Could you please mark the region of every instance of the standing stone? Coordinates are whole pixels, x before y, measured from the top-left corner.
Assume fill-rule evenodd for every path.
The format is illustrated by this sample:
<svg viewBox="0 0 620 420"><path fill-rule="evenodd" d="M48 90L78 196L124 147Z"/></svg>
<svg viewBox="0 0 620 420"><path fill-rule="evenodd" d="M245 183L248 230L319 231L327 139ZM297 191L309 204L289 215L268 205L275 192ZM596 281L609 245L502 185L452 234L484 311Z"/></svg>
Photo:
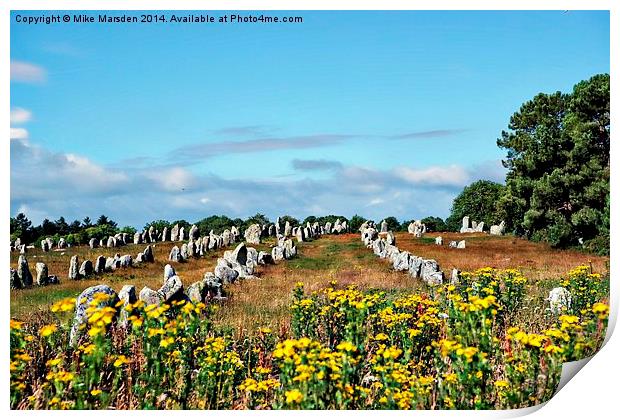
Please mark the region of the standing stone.
<svg viewBox="0 0 620 420"><path fill-rule="evenodd" d="M291 236L292 227L291 226L289 221L287 220L285 223L284 232L284 236L288 237Z"/></svg>
<svg viewBox="0 0 620 420"><path fill-rule="evenodd" d="M143 260L146 262L152 263L156 260L154 260L154 256L153 249L151 245L147 245L143 252Z"/></svg>
<svg viewBox="0 0 620 420"><path fill-rule="evenodd" d="M251 247L247 247L247 258L246 262L251 261L254 265L258 264L258 253L256 249Z"/></svg>
<svg viewBox="0 0 620 420"><path fill-rule="evenodd" d="M100 255L100 257L99 255L95 261L94 272L94 273L99 274L100 274L104 272L106 268L106 259L104 256Z"/></svg>
<svg viewBox="0 0 620 420"><path fill-rule="evenodd" d="M458 242L456 241L450 241L449 246L449 248L457 248L458 244Z"/></svg>
<svg viewBox="0 0 620 420"><path fill-rule="evenodd" d="M273 261L279 261L284 259L284 248L280 246L273 246L271 254Z"/></svg>
<svg viewBox="0 0 620 420"><path fill-rule="evenodd" d="M41 248L43 252L48 252L50 249L49 242L45 240L41 240Z"/></svg>
<svg viewBox="0 0 620 420"><path fill-rule="evenodd" d="M257 262L258 264L263 265L274 264L274 260L272 257L272 255L263 251L258 252Z"/></svg>
<svg viewBox="0 0 620 420"><path fill-rule="evenodd" d="M107 241L107 247L109 248L116 247L116 239L114 237L110 236Z"/></svg>
<svg viewBox="0 0 620 420"><path fill-rule="evenodd" d="M89 241L89 247L92 249L94 249L98 247L98 240L97 242L96 238L91 238Z"/></svg>
<svg viewBox="0 0 620 420"><path fill-rule="evenodd" d="M46 264L42 262L37 262L35 266L36 272L36 281L37 285L42 286L48 284L48 268Z"/></svg>
<svg viewBox="0 0 620 420"><path fill-rule="evenodd" d="M466 245L465 240L461 240L460 243L459 241L456 247L458 249L465 249L466 247Z"/></svg>
<svg viewBox="0 0 620 420"><path fill-rule="evenodd" d="M20 255L18 261L18 267L17 271L23 287L28 287L32 286L33 282L33 278L31 273L29 269L28 262L24 255Z"/></svg>
<svg viewBox="0 0 620 420"><path fill-rule="evenodd" d="M67 245L65 238L60 238L58 244L58 248L60 249L64 249L68 246Z"/></svg>
<svg viewBox="0 0 620 420"><path fill-rule="evenodd" d="M163 300L168 303L174 301L179 301L184 300L183 293L183 286L180 278L176 274L165 281L162 287L158 291L159 294L163 296Z"/></svg>
<svg viewBox="0 0 620 420"><path fill-rule="evenodd" d="M465 216L464 218L463 216L462 222L461 233L464 233L469 231L470 227L470 220L469 216Z"/></svg>
<svg viewBox="0 0 620 420"><path fill-rule="evenodd" d="M199 235L199 231L196 225L192 225L189 231L189 239L191 240L195 240L197 239Z"/></svg>
<svg viewBox="0 0 620 420"><path fill-rule="evenodd" d="M73 280L77 280L79 277L79 260L77 255L73 255L71 258L70 262L70 266L69 270L68 279Z"/></svg>
<svg viewBox="0 0 620 420"><path fill-rule="evenodd" d="M261 226L258 224L251 224L246 230L244 234L245 239L247 243L252 244L260 244L261 230L262 232Z"/></svg>
<svg viewBox="0 0 620 420"><path fill-rule="evenodd" d="M23 286L19 277L17 270L16 270L12 268L10 270L10 287L12 290L17 289L21 289Z"/></svg>
<svg viewBox="0 0 620 420"><path fill-rule="evenodd" d="M105 242L103 238L99 240L99 247L102 248L105 246Z"/></svg>
<svg viewBox="0 0 620 420"><path fill-rule="evenodd" d="M187 289L187 295L191 302L195 304L202 303L205 299L207 295L207 286L205 280L200 280L190 285Z"/></svg>
<svg viewBox="0 0 620 420"><path fill-rule="evenodd" d="M381 223L381 227L380 232L387 232L388 230L388 225L386 221L384 219Z"/></svg>
<svg viewBox="0 0 620 420"><path fill-rule="evenodd" d="M231 264L226 260L222 258L218 258L217 264L214 271L215 276L220 280L222 284L227 284L234 283L239 276L239 272L231 268Z"/></svg>
<svg viewBox="0 0 620 420"><path fill-rule="evenodd" d="M457 268L453 268L451 275L451 284L458 284L460 281L460 272Z"/></svg>
<svg viewBox="0 0 620 420"><path fill-rule="evenodd" d="M175 242L179 240L179 226L180 225L176 224L175 225L171 230L171 241Z"/></svg>
<svg viewBox="0 0 620 420"><path fill-rule="evenodd" d="M179 241L184 241L185 239L185 232L184 227L181 227L179 231Z"/></svg>
<svg viewBox="0 0 620 420"><path fill-rule="evenodd" d="M140 232L137 232L134 234L133 243L137 245L142 243L142 236Z"/></svg>
<svg viewBox="0 0 620 420"><path fill-rule="evenodd" d="M136 289L134 285L124 285L118 294L119 301L122 301L122 305L119 310L120 318L120 325L126 328L129 322L128 318L134 313L134 310L130 311L126 311L126 307L131 304L132 305L137 302Z"/></svg>
<svg viewBox="0 0 620 420"><path fill-rule="evenodd" d="M88 277L92 275L93 273L93 265L91 261L89 260L84 260L81 265L79 271L80 278L81 277Z"/></svg>
<svg viewBox="0 0 620 420"><path fill-rule="evenodd" d="M107 285L96 285L85 289L78 297L76 301L76 310L70 335L70 345L75 346L80 336L86 329L81 328L87 321L90 314L87 310L97 295L97 302L96 307L99 308L109 306L114 308L119 301L117 295L112 288ZM101 295L107 295L107 299L101 299Z"/></svg>
<svg viewBox="0 0 620 420"><path fill-rule="evenodd" d="M181 260L187 260L189 257L188 245L185 243L183 243L180 250L180 254Z"/></svg>
<svg viewBox="0 0 620 420"><path fill-rule="evenodd" d="M443 238L440 236L439 236L435 238L435 244L440 246L443 245Z"/></svg>
<svg viewBox="0 0 620 420"><path fill-rule="evenodd" d="M492 225L490 228L490 234L493 235L503 235L505 227L505 222L503 221L498 225Z"/></svg>
<svg viewBox="0 0 620 420"><path fill-rule="evenodd" d="M566 288L562 287L556 287L550 291L548 299L550 307L549 309L551 313L555 315L559 315L563 312L571 308L571 294Z"/></svg>
<svg viewBox="0 0 620 420"><path fill-rule="evenodd" d="M171 277L175 275L176 275L176 273L174 269L170 264L166 264L164 271L163 279L164 283Z"/></svg>
<svg viewBox="0 0 620 420"><path fill-rule="evenodd" d="M133 260L132 256L127 254L120 257L120 266L124 268L131 267L133 262Z"/></svg>
<svg viewBox="0 0 620 420"><path fill-rule="evenodd" d="M169 255L169 260L175 262L182 262L184 261L178 246L175 245L172 249Z"/></svg>
<svg viewBox="0 0 620 420"><path fill-rule="evenodd" d="M437 263L435 260L424 260L422 264L420 277L430 286L442 284L443 280L443 273L441 272Z"/></svg>
<svg viewBox="0 0 620 420"><path fill-rule="evenodd" d="M166 225L163 229L162 234L162 242L170 241L170 234L169 230L167 226Z"/></svg>
<svg viewBox="0 0 620 420"><path fill-rule="evenodd" d="M299 227L298 229L297 227L295 234L297 238L298 242L303 242L307 239L303 228Z"/></svg>
<svg viewBox="0 0 620 420"><path fill-rule="evenodd" d="M109 272L112 271L117 270L115 269L120 268L120 261L115 258L109 257L106 258L105 267L105 271Z"/></svg>
<svg viewBox="0 0 620 420"><path fill-rule="evenodd" d="M393 263L393 267L395 271L408 271L410 266L410 262L411 254L407 251L402 251L394 258Z"/></svg>
<svg viewBox="0 0 620 420"><path fill-rule="evenodd" d="M420 257L411 255L409 262L409 268L408 272L411 277L417 278L421 276L421 271L424 260Z"/></svg>
<svg viewBox="0 0 620 420"><path fill-rule="evenodd" d="M153 225L151 225L150 227L149 225L148 233L147 238L148 236L148 242L151 243L155 242L156 237L155 233L155 229Z"/></svg>
<svg viewBox="0 0 620 420"><path fill-rule="evenodd" d="M189 242L187 244L188 257L196 257L196 246L193 240L190 238Z"/></svg>
<svg viewBox="0 0 620 420"><path fill-rule="evenodd" d="M387 245L390 245L395 246L396 244L396 239L394 234L390 231L386 233L386 241Z"/></svg>
<svg viewBox="0 0 620 420"><path fill-rule="evenodd" d="M162 294L146 286L139 292L139 299L144 302L145 306L152 305L158 305L160 304L165 300Z"/></svg>

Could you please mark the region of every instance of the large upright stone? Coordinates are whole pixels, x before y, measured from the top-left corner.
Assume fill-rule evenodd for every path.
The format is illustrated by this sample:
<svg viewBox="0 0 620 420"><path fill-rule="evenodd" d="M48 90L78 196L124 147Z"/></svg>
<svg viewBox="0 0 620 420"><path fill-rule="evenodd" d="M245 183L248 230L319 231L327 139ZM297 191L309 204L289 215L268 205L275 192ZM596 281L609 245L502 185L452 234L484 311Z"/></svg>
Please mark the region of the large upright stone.
<svg viewBox="0 0 620 420"><path fill-rule="evenodd" d="M296 229L296 233L295 234L298 242L304 242L307 238L306 234L305 233L304 228L300 227Z"/></svg>
<svg viewBox="0 0 620 420"><path fill-rule="evenodd" d="M19 277L17 270L10 268L10 289L14 290L15 289L19 289L23 288L23 286Z"/></svg>
<svg viewBox="0 0 620 420"><path fill-rule="evenodd" d="M162 303L164 299L163 295L157 291L146 286L139 292L139 299L144 302L145 305L158 305Z"/></svg>
<svg viewBox="0 0 620 420"><path fill-rule="evenodd" d="M549 295L547 299L549 302L550 307L549 309L552 314L558 315L567 310L571 309L571 295L569 291L563 287L556 287L550 291Z"/></svg>
<svg viewBox="0 0 620 420"><path fill-rule="evenodd" d="M147 262L152 263L156 260L154 260L154 256L153 249L151 245L147 245L143 252L143 258L144 262Z"/></svg>
<svg viewBox="0 0 620 420"><path fill-rule="evenodd" d="M181 227L179 231L179 241L184 241L185 239L185 231L184 227Z"/></svg>
<svg viewBox="0 0 620 420"><path fill-rule="evenodd" d="M166 265L164 268L164 272L163 279L164 283L170 278L176 275L176 273L174 269L170 264L166 264Z"/></svg>
<svg viewBox="0 0 620 420"><path fill-rule="evenodd" d="M196 225L192 225L189 231L189 235L188 239L192 240L196 240L197 239L199 235L199 231Z"/></svg>
<svg viewBox="0 0 620 420"><path fill-rule="evenodd" d="M103 273L105 271L106 267L106 257L99 255L95 261L94 272L94 273L99 274Z"/></svg>
<svg viewBox="0 0 620 420"><path fill-rule="evenodd" d="M107 246L109 248L116 247L116 239L112 236L110 236L107 241L106 247Z"/></svg>
<svg viewBox="0 0 620 420"><path fill-rule="evenodd" d="M218 258L217 264L214 271L215 276L220 279L222 284L227 284L234 283L239 276L239 272L235 270L231 267L232 264L228 261L222 258Z"/></svg>
<svg viewBox="0 0 620 420"><path fill-rule="evenodd" d="M41 248L43 252L49 252L50 248L49 243L47 240L41 240Z"/></svg>
<svg viewBox="0 0 620 420"><path fill-rule="evenodd" d="M137 232L134 234L133 243L137 245L142 243L142 236L140 232Z"/></svg>
<svg viewBox="0 0 620 420"><path fill-rule="evenodd" d="M470 228L470 220L469 216L465 216L464 218L463 216L462 222L461 233L463 233L467 232Z"/></svg>
<svg viewBox="0 0 620 420"><path fill-rule="evenodd" d="M388 230L388 225L386 221L384 219L381 223L380 233L381 232L387 232Z"/></svg>
<svg viewBox="0 0 620 420"><path fill-rule="evenodd" d="M440 236L439 236L435 238L435 244L440 246L443 245L443 238Z"/></svg>
<svg viewBox="0 0 620 420"><path fill-rule="evenodd" d="M490 234L493 235L503 235L505 227L505 222L503 221L498 225L492 225L490 228Z"/></svg>
<svg viewBox="0 0 620 420"><path fill-rule="evenodd" d="M179 226L180 225L176 224L175 225L171 230L171 241L175 242L179 240Z"/></svg>
<svg viewBox="0 0 620 420"><path fill-rule="evenodd" d="M98 242L96 238L91 238L89 241L89 247L92 249L94 249L98 247Z"/></svg>
<svg viewBox="0 0 620 420"><path fill-rule="evenodd" d="M114 308L119 301L118 297L112 288L107 285L96 285L85 289L78 297L76 301L76 310L70 335L70 345L75 346L79 338L85 329L84 327L90 315L87 310L91 305L91 302L94 307L99 308L107 306ZM97 304L92 302L96 299Z"/></svg>
<svg viewBox="0 0 620 420"><path fill-rule="evenodd" d="M421 279L429 285L437 285L442 284L443 280L443 273L441 272L437 263L435 260L424 260L422 265L421 272Z"/></svg>
<svg viewBox="0 0 620 420"><path fill-rule="evenodd" d="M65 249L67 247L67 243L65 239L66 238L60 238L58 242L58 248L61 249Z"/></svg>
<svg viewBox="0 0 620 420"><path fill-rule="evenodd" d="M169 255L169 260L175 262L184 262L184 260L181 254L179 247L175 245L172 249Z"/></svg>
<svg viewBox="0 0 620 420"><path fill-rule="evenodd" d="M79 260L77 255L73 255L70 260L70 266L69 268L68 279L72 280L76 280L79 279Z"/></svg>
<svg viewBox="0 0 620 420"><path fill-rule="evenodd" d="M260 225L258 224L251 224L246 230L244 234L245 239L247 243L252 244L260 244L260 239L262 230Z"/></svg>
<svg viewBox="0 0 620 420"><path fill-rule="evenodd" d="M292 228L290 223L288 220L285 222L284 231L284 236L289 237L287 236L291 236Z"/></svg>
<svg viewBox="0 0 620 420"><path fill-rule="evenodd" d="M25 256L23 254L19 256L18 263L18 267L17 271L23 287L28 287L32 286L33 282L33 278L28 265L28 262Z"/></svg>
<svg viewBox="0 0 620 420"><path fill-rule="evenodd" d="M79 271L79 275L82 277L88 277L92 275L93 273L93 265L91 261L89 260L84 260L80 266Z"/></svg>
<svg viewBox="0 0 620 420"><path fill-rule="evenodd" d="M128 254L127 254L120 257L120 266L124 268L127 268L132 266L133 260L132 256Z"/></svg>
<svg viewBox="0 0 620 420"><path fill-rule="evenodd" d="M189 256L189 254L188 245L185 243L183 243L180 249L180 253L181 261L183 261L188 260Z"/></svg>
<svg viewBox="0 0 620 420"><path fill-rule="evenodd" d="M161 241L163 242L170 241L170 234L169 230L167 226L166 226L163 228Z"/></svg>
<svg viewBox="0 0 620 420"><path fill-rule="evenodd" d="M183 286L180 278L176 274L165 281L162 287L158 291L163 297L164 301L169 302L175 301L179 301L183 300Z"/></svg>
<svg viewBox="0 0 620 420"><path fill-rule="evenodd" d="M35 264L36 274L36 281L37 285L42 286L47 285L48 283L48 276L49 278L48 268L46 264L42 262L38 262Z"/></svg>

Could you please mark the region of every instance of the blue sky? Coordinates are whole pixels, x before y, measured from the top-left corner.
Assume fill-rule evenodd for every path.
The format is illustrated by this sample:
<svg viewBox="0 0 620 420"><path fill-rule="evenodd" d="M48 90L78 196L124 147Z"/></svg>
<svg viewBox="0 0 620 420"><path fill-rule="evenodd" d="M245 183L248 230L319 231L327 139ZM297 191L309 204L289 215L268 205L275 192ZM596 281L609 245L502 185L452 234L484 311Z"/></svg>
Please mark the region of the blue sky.
<svg viewBox="0 0 620 420"><path fill-rule="evenodd" d="M215 213L244 218L259 211L274 219L278 215L359 214L376 220L389 215L405 219L448 215L451 201L464 185L481 178L502 181L505 174L499 160L506 154L496 146L496 140L520 105L538 92L569 91L576 82L609 70L609 14L605 12L268 12L272 15L301 15L303 24L83 24L26 25L15 22L16 14L38 16L41 12L11 12L11 215L24 211L36 224L43 219L96 217L104 213L122 224L138 226L157 218L197 220Z"/></svg>

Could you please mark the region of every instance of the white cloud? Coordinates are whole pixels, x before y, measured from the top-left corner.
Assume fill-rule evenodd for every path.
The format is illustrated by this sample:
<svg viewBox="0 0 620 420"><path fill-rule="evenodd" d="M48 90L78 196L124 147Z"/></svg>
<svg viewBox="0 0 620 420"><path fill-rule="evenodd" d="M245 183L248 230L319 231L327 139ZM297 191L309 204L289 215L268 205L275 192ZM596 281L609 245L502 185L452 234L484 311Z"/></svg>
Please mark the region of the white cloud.
<svg viewBox="0 0 620 420"><path fill-rule="evenodd" d="M31 111L20 107L13 107L10 111L10 124L22 124L30 121L32 117Z"/></svg>
<svg viewBox="0 0 620 420"><path fill-rule="evenodd" d="M366 207L375 206L381 204L385 202L385 200L380 198L372 198L374 199L370 200L366 206Z"/></svg>
<svg viewBox="0 0 620 420"><path fill-rule="evenodd" d="M444 166L446 167L437 166L421 169L417 169L406 167L399 167L394 169L394 174L401 179L407 182L415 184L419 184L451 186L463 186L467 184L470 178L468 171L464 168L458 165Z"/></svg>
<svg viewBox="0 0 620 420"><path fill-rule="evenodd" d="M196 182L195 176L186 169L178 167L162 170L157 170L154 172L146 174L148 178L154 181L162 188L167 191L174 192L180 192L184 190L187 190L195 186Z"/></svg>
<svg viewBox="0 0 620 420"><path fill-rule="evenodd" d="M10 139L13 140L24 140L28 139L28 132L26 129L22 128L14 127L16 128L12 127L10 129Z"/></svg>
<svg viewBox="0 0 620 420"><path fill-rule="evenodd" d="M46 79L46 70L38 65L18 60L11 60L10 65L10 81L29 83L43 83Z"/></svg>

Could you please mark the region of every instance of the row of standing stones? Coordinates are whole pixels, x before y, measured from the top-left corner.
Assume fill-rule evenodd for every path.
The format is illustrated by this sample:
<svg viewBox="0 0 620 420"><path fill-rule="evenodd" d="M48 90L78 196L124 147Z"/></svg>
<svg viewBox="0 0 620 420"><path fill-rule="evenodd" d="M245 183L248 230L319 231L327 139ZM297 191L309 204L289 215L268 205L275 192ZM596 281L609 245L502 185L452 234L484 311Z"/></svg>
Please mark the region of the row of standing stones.
<svg viewBox="0 0 620 420"><path fill-rule="evenodd" d="M372 249L373 253L383 259L387 259L392 263L394 270L408 273L412 278L419 278L429 285L435 285L442 284L444 280L444 275L436 261L431 259L426 259L414 255L407 251L401 251L396 245L396 239L393 233L387 230L384 221L379 232L372 222L367 221L360 226L361 239L366 247ZM458 270L454 269L452 273L452 281L458 281Z"/></svg>
<svg viewBox="0 0 620 420"><path fill-rule="evenodd" d="M252 225L246 229L244 236L247 242L255 244L260 243L261 237L276 235L277 245L272 248L271 254L246 246L245 242L238 244L234 250L226 250L222 258L218 258L214 271L205 273L202 280L195 282L185 289L180 278L170 264L165 265L162 285L157 291L145 286L138 294L134 285L124 285L118 294L109 286L102 284L87 288L77 298L76 310L72 327L70 341L72 345L76 344L87 320L87 308L96 296L101 293L108 295L113 305L121 301L123 309L129 304L134 304L138 299L149 305L186 301L196 303L207 303L227 299L223 286L235 282L239 279L253 279L256 265L273 264L277 261L293 258L298 252L292 238L300 242L318 238L322 234L338 234L348 231L347 223L337 220L334 224L328 223L324 226L309 223L304 227L292 227L288 221L281 226L279 217L276 223L268 226ZM220 235L210 234L201 238L196 234L193 225L188 238L189 240L180 247L174 245L168 258L175 262L182 262L191 257L198 258L209 250L225 247L235 243L239 235L237 227L228 228ZM119 325L127 326L131 311L122 310Z"/></svg>
<svg viewBox="0 0 620 420"><path fill-rule="evenodd" d="M388 231L386 220L381 222L380 233L376 230L372 222L366 222L360 228L362 240L368 248L372 248L374 253L381 258L388 258L392 263L395 270L408 272L412 277L421 279L430 285L443 284L443 274L435 260L426 260L411 254L407 251L401 251L395 246L396 242L393 233ZM556 315L571 307L572 297L570 291L563 287L556 287L550 291L547 300L549 304L549 312ZM466 215L462 221L461 233L484 232L484 222L472 221L470 226L470 218ZM426 232L426 227L419 219L409 224L407 232L421 238ZM489 232L492 235L503 236L505 229L505 222L503 221L498 225L492 225ZM450 241L449 248L466 249L465 239L460 241ZM459 281L460 270L453 268L450 279L453 284ZM435 238L435 245L443 246L443 238L439 236Z"/></svg>

